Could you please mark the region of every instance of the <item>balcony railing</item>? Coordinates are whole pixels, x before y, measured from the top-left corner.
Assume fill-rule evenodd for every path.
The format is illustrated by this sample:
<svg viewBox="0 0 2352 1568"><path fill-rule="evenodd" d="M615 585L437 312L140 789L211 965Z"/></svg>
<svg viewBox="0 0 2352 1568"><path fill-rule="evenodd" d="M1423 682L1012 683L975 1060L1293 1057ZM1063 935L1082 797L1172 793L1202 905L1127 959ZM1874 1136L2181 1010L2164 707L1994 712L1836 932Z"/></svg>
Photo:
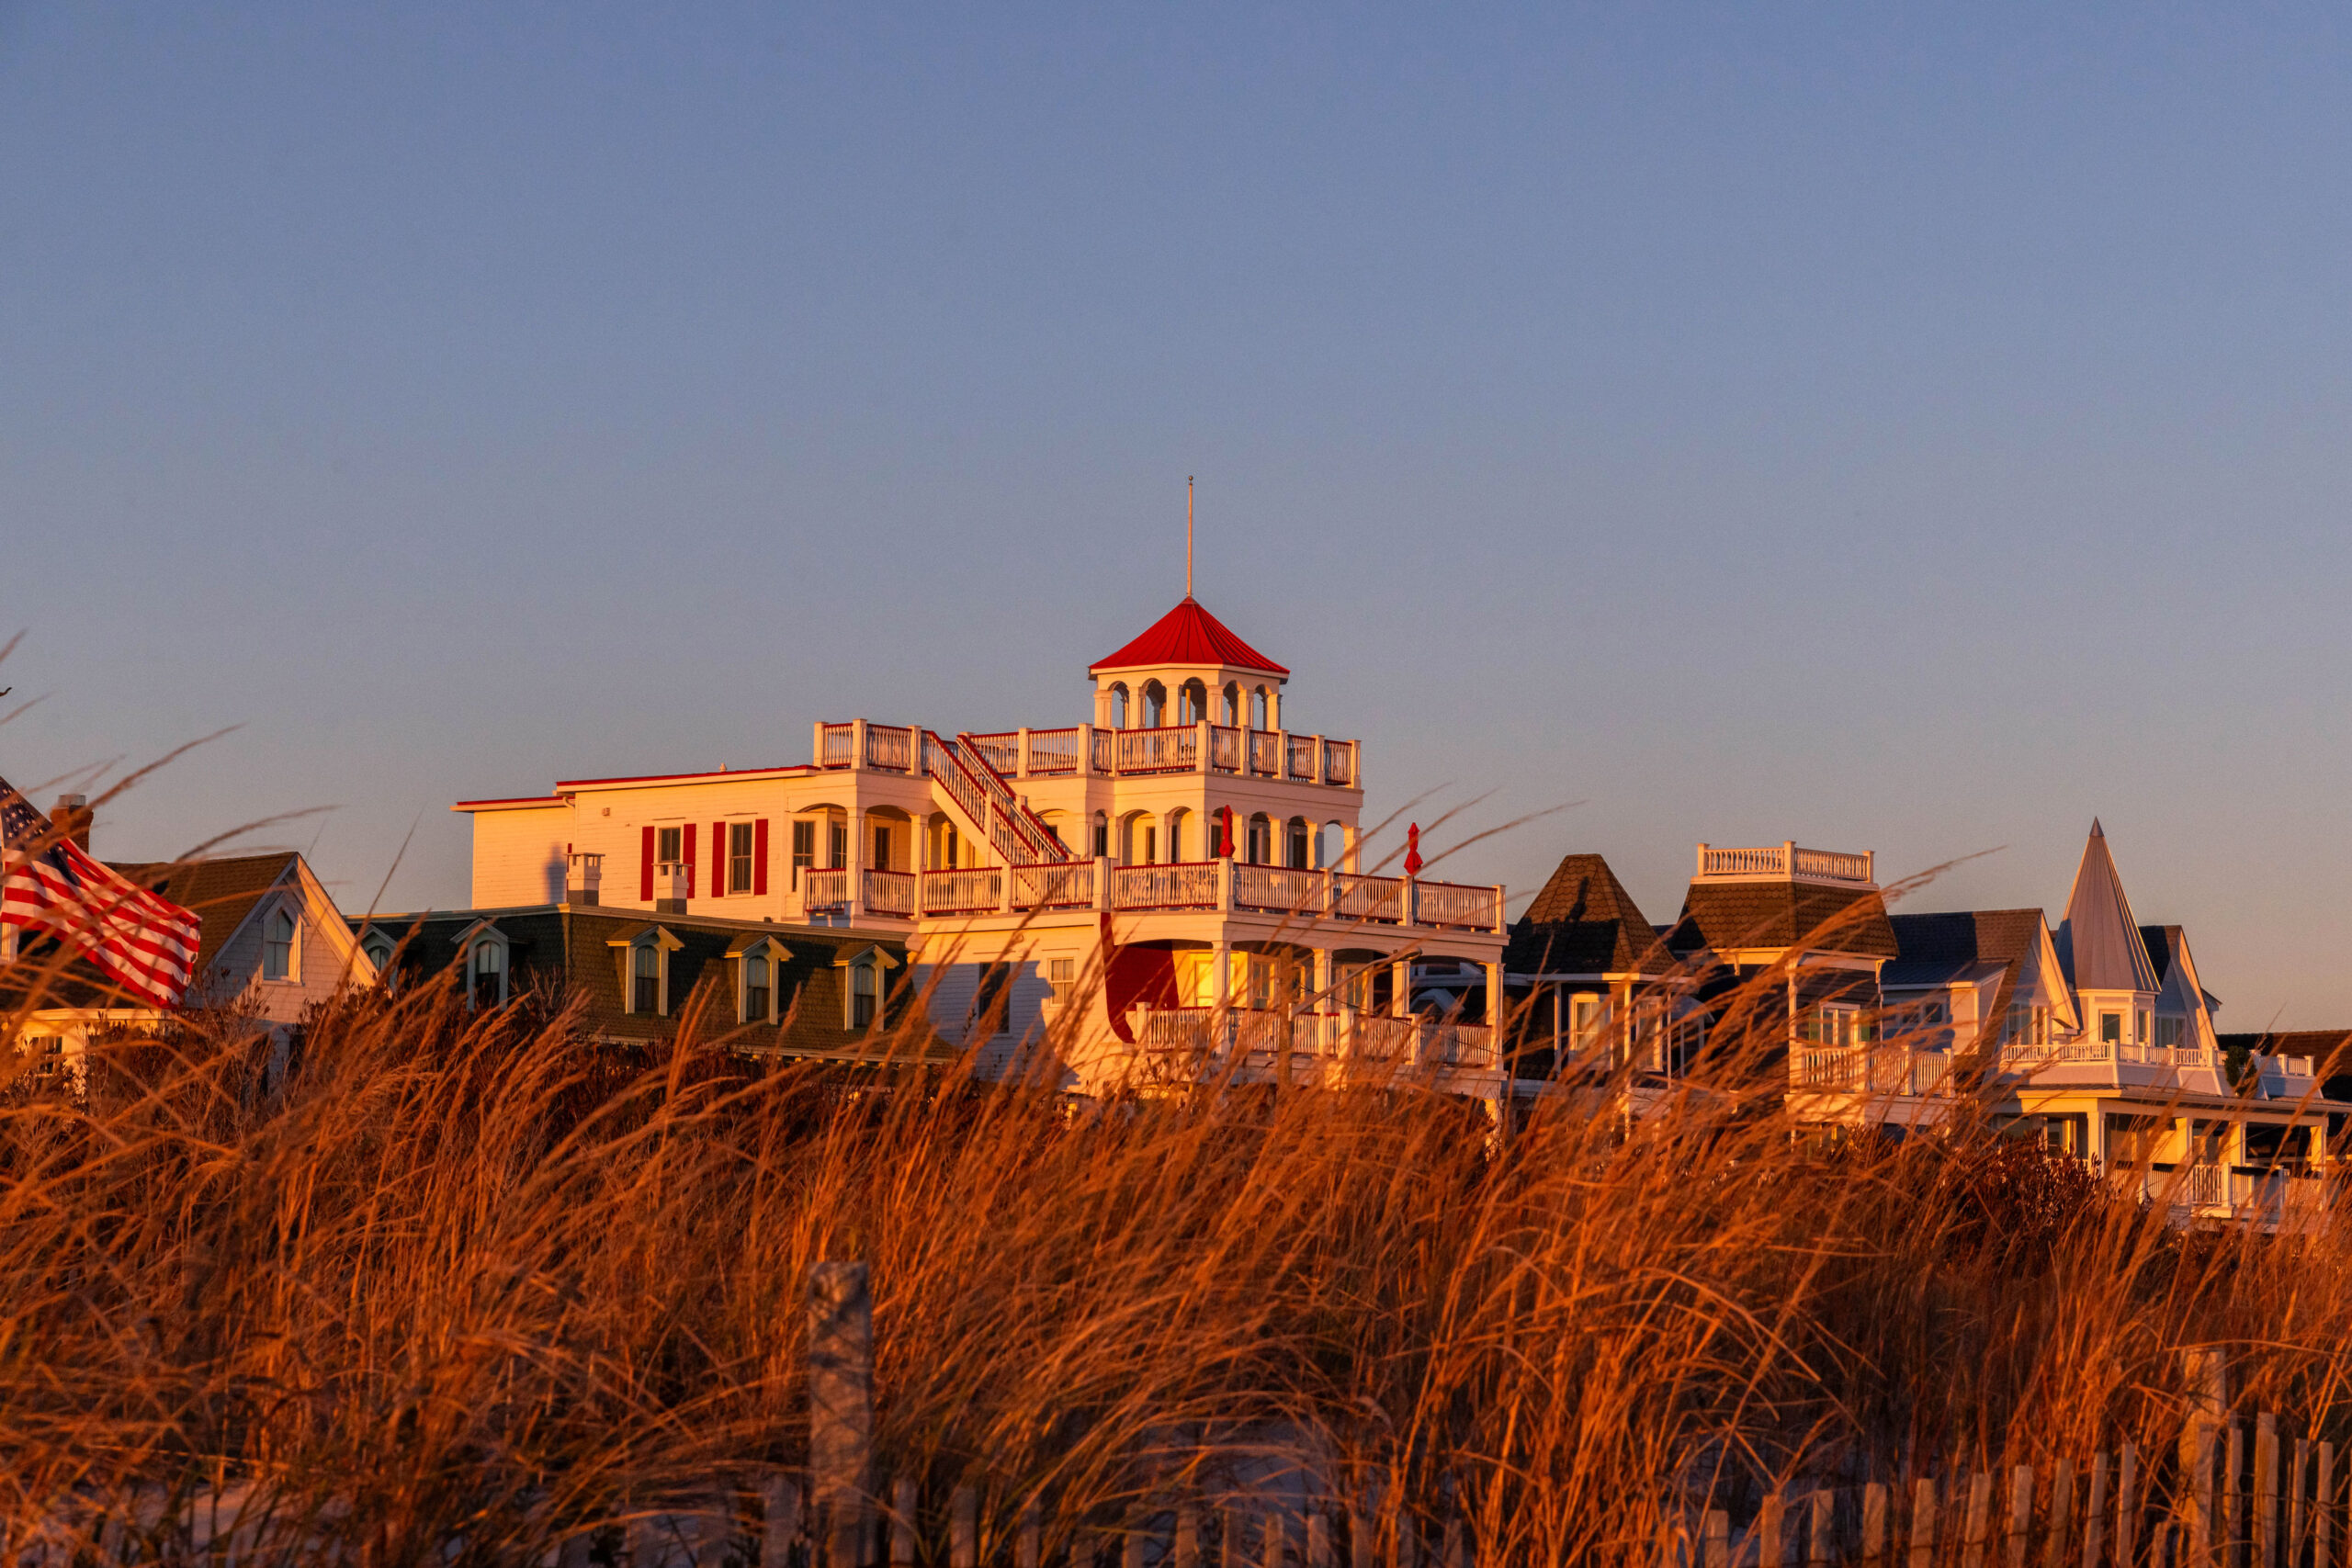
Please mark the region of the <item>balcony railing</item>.
<svg viewBox="0 0 2352 1568"><path fill-rule="evenodd" d="M1134 1015L1136 1044L1148 1056L1193 1060L1207 1070L1222 1065L1276 1071L1285 1052L1297 1063L1328 1062L1490 1071L1498 1065L1492 1027L1447 1020L1337 1011L1235 1008L1188 1008L1144 1010Z"/></svg>
<svg viewBox="0 0 2352 1568"><path fill-rule="evenodd" d="M1504 930L1501 887L1249 864L1224 859L1124 867L1100 858L1047 863L927 870L918 874L869 868L858 874L859 913L904 919L1085 908L1133 913L1200 911L1261 915L1310 921L1338 920L1498 934ZM850 908L851 874L840 868L811 869L800 872L804 907L814 914Z"/></svg>
<svg viewBox="0 0 2352 1568"><path fill-rule="evenodd" d="M1883 1043L1849 1046L1798 1045L1791 1052L1792 1087L1824 1093L1923 1096L1951 1093L1951 1055L1946 1052L1917 1050L1903 1044Z"/></svg>
<svg viewBox="0 0 2352 1568"><path fill-rule="evenodd" d="M993 771L1008 779L1091 773L1136 776L1202 771L1352 788L1359 784L1358 742L1199 722L1150 728L1114 729L1088 726L987 733L965 737ZM815 765L827 769L864 768L895 773L927 773L933 765L922 729L855 721L815 726Z"/></svg>
<svg viewBox="0 0 2352 1568"><path fill-rule="evenodd" d="M1780 878L1865 886L1874 883L1874 852L1857 853L1802 848L1792 840L1771 846L1726 848L1702 843L1697 848L1697 879L1713 878Z"/></svg>

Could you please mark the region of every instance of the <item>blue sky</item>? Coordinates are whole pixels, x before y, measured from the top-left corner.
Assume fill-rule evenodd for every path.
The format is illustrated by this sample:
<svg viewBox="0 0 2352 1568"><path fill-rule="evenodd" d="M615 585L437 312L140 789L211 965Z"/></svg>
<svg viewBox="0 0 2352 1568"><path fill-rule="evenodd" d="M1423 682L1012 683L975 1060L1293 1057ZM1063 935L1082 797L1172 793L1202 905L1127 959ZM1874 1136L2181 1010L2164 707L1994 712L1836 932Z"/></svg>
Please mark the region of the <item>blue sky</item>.
<svg viewBox="0 0 2352 1568"><path fill-rule="evenodd" d="M1181 592L1183 477L1200 476L1202 599L1295 672L1295 722L1365 739L1374 815L1425 791L1491 795L1483 819L1578 803L1447 864L1530 892L1562 852L1599 849L1664 919L1701 840L1876 849L1890 874L1983 852L1910 907L2061 905L2090 817L2102 816L2141 918L2187 922L2226 1027L2352 1025L2350 529L2352 14L2317 6L1004 7L237 5L177 8L0 3L0 625L27 636L0 677L44 701L0 731L0 773L28 787L242 724L116 804L101 852L159 855L272 812L336 807L265 836L307 848L346 904L368 905L414 827L389 905L461 899L468 839L451 800L544 789L554 778L802 760L810 719L860 715L978 729L1083 717L1083 671Z"/></svg>

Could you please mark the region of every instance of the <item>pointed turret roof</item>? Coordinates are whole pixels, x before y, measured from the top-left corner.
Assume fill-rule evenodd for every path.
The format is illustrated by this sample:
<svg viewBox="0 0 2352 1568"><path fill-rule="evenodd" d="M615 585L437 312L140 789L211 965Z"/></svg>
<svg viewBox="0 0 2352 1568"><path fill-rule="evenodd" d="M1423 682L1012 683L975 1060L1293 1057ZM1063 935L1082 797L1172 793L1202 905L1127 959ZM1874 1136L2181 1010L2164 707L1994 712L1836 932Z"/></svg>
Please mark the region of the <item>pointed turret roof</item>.
<svg viewBox="0 0 2352 1568"><path fill-rule="evenodd" d="M2157 990L2160 985L2098 819L2094 819L2056 941L2057 954L2069 983L2078 990Z"/></svg>
<svg viewBox="0 0 2352 1568"><path fill-rule="evenodd" d="M1189 594L1152 626L1117 651L1090 666L1090 675L1107 671L1171 665L1215 665L1288 678L1290 671L1254 649Z"/></svg>
<svg viewBox="0 0 2352 1568"><path fill-rule="evenodd" d="M1675 967L1675 960L1601 855L1573 852L1566 857L1512 931L1505 959L1507 968L1524 973L1666 975Z"/></svg>

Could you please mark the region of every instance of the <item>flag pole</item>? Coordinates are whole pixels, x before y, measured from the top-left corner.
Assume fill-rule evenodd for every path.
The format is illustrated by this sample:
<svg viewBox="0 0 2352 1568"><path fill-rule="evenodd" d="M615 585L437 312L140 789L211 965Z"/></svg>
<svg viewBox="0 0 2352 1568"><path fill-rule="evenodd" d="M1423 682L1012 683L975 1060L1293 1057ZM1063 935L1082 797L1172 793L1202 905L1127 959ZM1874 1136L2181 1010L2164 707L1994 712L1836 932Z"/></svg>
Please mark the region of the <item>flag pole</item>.
<svg viewBox="0 0 2352 1568"><path fill-rule="evenodd" d="M1188 475L1187 486L1186 599L1192 599L1193 588L1193 478Z"/></svg>

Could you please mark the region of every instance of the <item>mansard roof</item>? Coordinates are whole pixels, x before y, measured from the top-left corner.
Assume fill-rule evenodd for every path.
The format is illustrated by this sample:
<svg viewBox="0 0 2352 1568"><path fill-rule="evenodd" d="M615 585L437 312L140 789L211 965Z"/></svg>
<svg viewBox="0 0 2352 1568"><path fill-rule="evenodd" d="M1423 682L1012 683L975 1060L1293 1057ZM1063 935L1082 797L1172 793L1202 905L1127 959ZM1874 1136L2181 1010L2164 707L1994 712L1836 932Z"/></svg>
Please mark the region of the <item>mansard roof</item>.
<svg viewBox="0 0 2352 1568"><path fill-rule="evenodd" d="M1615 974L1664 975L1675 968L1674 959L1600 854L1572 853L1566 856L1512 930L1504 960L1507 969L1524 974L1582 975Z"/></svg>
<svg viewBox="0 0 2352 1568"><path fill-rule="evenodd" d="M2161 984L2117 872L2099 822L2094 819L2056 942L2057 955L2069 983L2077 990L2156 991Z"/></svg>
<svg viewBox="0 0 2352 1568"><path fill-rule="evenodd" d="M1893 959L1899 953L1880 892L1874 887L1844 886L1793 881L1694 881L1688 889L1681 915L1668 941L1674 953L1684 955L1703 947L1716 951L1795 948Z"/></svg>
<svg viewBox="0 0 2352 1568"><path fill-rule="evenodd" d="M1109 671L1173 665L1216 665L1287 679L1291 671L1250 647L1189 594L1143 633L1114 653L1090 666L1090 675Z"/></svg>
<svg viewBox="0 0 2352 1568"><path fill-rule="evenodd" d="M2044 927L2043 911L2034 908L1898 914L1888 917L1899 948L1899 959L1882 971L1882 985L1889 989L1941 985L1964 980L1978 982L1999 976L1985 1018L2000 1019L2015 994L2020 970L2040 942Z"/></svg>

